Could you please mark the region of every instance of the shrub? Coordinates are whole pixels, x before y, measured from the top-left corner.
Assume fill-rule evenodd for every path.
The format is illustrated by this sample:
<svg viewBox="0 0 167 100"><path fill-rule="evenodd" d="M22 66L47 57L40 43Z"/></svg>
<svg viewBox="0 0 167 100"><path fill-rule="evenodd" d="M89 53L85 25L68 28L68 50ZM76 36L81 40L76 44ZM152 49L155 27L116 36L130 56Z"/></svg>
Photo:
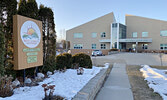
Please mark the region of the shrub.
<svg viewBox="0 0 167 100"><path fill-rule="evenodd" d="M108 51L118 51L118 49L114 48L113 48Z"/></svg>
<svg viewBox="0 0 167 100"><path fill-rule="evenodd" d="M165 49L164 53L167 54L167 51Z"/></svg>
<svg viewBox="0 0 167 100"><path fill-rule="evenodd" d="M65 55L59 54L61 55L57 55L56 58L56 68L60 70L64 69L65 68L67 64L66 65L67 61L66 63L67 59L67 57Z"/></svg>
<svg viewBox="0 0 167 100"><path fill-rule="evenodd" d="M9 66L5 68L5 75L10 76L10 75L15 79L17 77L17 73L18 71L14 70L12 66L9 67ZM19 71L19 72L20 72L21 71Z"/></svg>
<svg viewBox="0 0 167 100"><path fill-rule="evenodd" d="M7 97L13 95L13 88L12 90L11 85L13 77L9 76L8 78L7 75L3 77L0 76L0 97Z"/></svg>
<svg viewBox="0 0 167 100"><path fill-rule="evenodd" d="M66 61L63 62L65 62L65 66L68 68L71 68L72 66L72 55L68 53L63 53L62 55L66 56L66 60L65 58Z"/></svg>
<svg viewBox="0 0 167 100"><path fill-rule="evenodd" d="M92 68L92 61L89 55L88 55L84 53L78 53L72 56L73 64L79 64L80 67L88 68Z"/></svg>
<svg viewBox="0 0 167 100"><path fill-rule="evenodd" d="M5 39L5 36L3 32L2 33L3 28L2 30L2 25L0 22L0 75L4 75L5 69L4 64L5 58L4 54L5 56L5 51L4 53L5 49L5 45L4 43Z"/></svg>
<svg viewBox="0 0 167 100"><path fill-rule="evenodd" d="M51 56L47 59L46 59L45 63L42 69L42 72L47 73L49 71L54 72L52 71L56 70L56 60L54 56Z"/></svg>

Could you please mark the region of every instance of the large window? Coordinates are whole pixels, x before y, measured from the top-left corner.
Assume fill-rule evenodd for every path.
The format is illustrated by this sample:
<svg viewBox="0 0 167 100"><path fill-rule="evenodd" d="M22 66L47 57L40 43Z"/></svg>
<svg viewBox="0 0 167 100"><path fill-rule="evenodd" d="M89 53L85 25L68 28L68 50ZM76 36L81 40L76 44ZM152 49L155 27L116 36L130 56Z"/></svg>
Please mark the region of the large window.
<svg viewBox="0 0 167 100"><path fill-rule="evenodd" d="M102 32L101 35L101 37L106 37L106 33L104 32Z"/></svg>
<svg viewBox="0 0 167 100"><path fill-rule="evenodd" d="M92 49L96 49L96 44L92 44Z"/></svg>
<svg viewBox="0 0 167 100"><path fill-rule="evenodd" d="M132 37L137 37L137 32L133 32L132 35Z"/></svg>
<svg viewBox="0 0 167 100"><path fill-rule="evenodd" d="M83 38L83 34L81 33L74 33L74 38Z"/></svg>
<svg viewBox="0 0 167 100"><path fill-rule="evenodd" d="M101 49L106 49L106 44L101 44Z"/></svg>
<svg viewBox="0 0 167 100"><path fill-rule="evenodd" d="M117 23L113 23L112 26L112 28L117 27Z"/></svg>
<svg viewBox="0 0 167 100"><path fill-rule="evenodd" d="M97 37L97 33L91 33L92 37L92 38L96 38Z"/></svg>
<svg viewBox="0 0 167 100"><path fill-rule="evenodd" d="M160 44L160 49L163 50L167 50L167 44Z"/></svg>
<svg viewBox="0 0 167 100"><path fill-rule="evenodd" d="M83 48L83 44L74 44L74 49L82 49Z"/></svg>
<svg viewBox="0 0 167 100"><path fill-rule="evenodd" d="M142 32L142 37L148 37L148 32Z"/></svg>
<svg viewBox="0 0 167 100"><path fill-rule="evenodd" d="M160 36L167 36L167 30L162 30L164 31L160 31Z"/></svg>

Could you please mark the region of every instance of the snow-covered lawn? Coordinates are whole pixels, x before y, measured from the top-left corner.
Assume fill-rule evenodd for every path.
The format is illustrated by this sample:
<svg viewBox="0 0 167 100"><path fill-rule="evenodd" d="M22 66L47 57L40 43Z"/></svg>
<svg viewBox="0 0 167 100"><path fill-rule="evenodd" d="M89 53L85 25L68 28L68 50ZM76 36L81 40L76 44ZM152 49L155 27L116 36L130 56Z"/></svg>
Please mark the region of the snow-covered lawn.
<svg viewBox="0 0 167 100"><path fill-rule="evenodd" d="M46 78L44 81L39 83L39 86L29 87L21 87L17 89L14 90L14 95L10 96L12 97L1 98L0 96L0 100L42 100L43 97L44 99L44 91L42 87L40 86L43 84L56 85L54 93L54 95L59 95L63 97L64 97L69 100L74 97L77 93L79 91L83 88L86 83L98 73L99 73L102 68L106 68L110 65L108 64L106 64L105 67L95 67L94 65L92 69L84 69L84 74L82 75L77 75L77 71L73 69L69 69L64 73L58 73L60 72L54 73L55 74L48 76L51 78Z"/></svg>
<svg viewBox="0 0 167 100"><path fill-rule="evenodd" d="M144 74L142 75L146 78L144 79L147 80L148 86L154 90L154 92L156 92L160 94L164 100L167 100L167 70L161 70L154 68L149 67L148 65L144 65L143 68L140 69L140 71Z"/></svg>

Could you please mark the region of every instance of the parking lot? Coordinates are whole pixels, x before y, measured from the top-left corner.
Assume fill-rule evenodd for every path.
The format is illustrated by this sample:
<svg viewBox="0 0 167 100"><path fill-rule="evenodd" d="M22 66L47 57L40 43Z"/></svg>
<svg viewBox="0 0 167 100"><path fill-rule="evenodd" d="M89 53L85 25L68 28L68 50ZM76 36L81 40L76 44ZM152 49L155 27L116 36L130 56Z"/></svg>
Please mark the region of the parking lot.
<svg viewBox="0 0 167 100"><path fill-rule="evenodd" d="M150 65L161 66L161 60L160 60L161 58L159 53L117 53L119 54L115 54L103 56L92 57L93 65L103 65L105 63L112 63L110 64L117 63L126 63L128 65L141 65L145 64ZM162 54L162 64L163 66L167 66L167 54Z"/></svg>

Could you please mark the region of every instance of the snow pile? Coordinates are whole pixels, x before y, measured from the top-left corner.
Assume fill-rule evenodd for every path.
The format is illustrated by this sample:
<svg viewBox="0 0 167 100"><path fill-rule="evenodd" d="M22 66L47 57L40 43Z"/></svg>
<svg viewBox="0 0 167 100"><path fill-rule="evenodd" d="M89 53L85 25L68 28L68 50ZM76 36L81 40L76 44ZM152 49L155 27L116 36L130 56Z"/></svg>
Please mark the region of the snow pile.
<svg viewBox="0 0 167 100"><path fill-rule="evenodd" d="M12 82L12 86L16 87L20 85L20 83L17 78Z"/></svg>
<svg viewBox="0 0 167 100"><path fill-rule="evenodd" d="M44 78L46 76L42 73L37 73L37 78L40 79Z"/></svg>
<svg viewBox="0 0 167 100"><path fill-rule="evenodd" d="M33 81L29 78L25 79L25 82L23 83L27 84L31 84L32 82Z"/></svg>
<svg viewBox="0 0 167 100"><path fill-rule="evenodd" d="M140 71L144 74L142 75L146 78L144 79L147 80L148 86L154 90L154 92L156 92L160 94L164 100L167 100L167 73L166 75L167 70L161 70L154 68L149 67L148 65L144 65L143 68L140 69Z"/></svg>
<svg viewBox="0 0 167 100"><path fill-rule="evenodd" d="M0 100L42 100L43 97L44 99L44 91L41 85L44 84L53 85L57 86L55 88L54 95L59 95L63 97L64 97L69 100L73 98L77 93L79 91L86 85L88 81L92 78L98 73L99 73L102 67L96 67L94 65L92 69L84 69L84 74L82 75L77 75L77 73L76 69L69 69L64 73L58 73L60 72L55 73L48 78L47 78L42 82L39 83L39 86L29 87L21 87L14 90L14 95L12 95L11 97L1 98L0 96ZM105 67L102 68L108 68L107 64L108 65L107 63Z"/></svg>
<svg viewBox="0 0 167 100"><path fill-rule="evenodd" d="M106 68L108 68L110 64L108 63L106 63L104 64Z"/></svg>
<svg viewBox="0 0 167 100"><path fill-rule="evenodd" d="M47 76L52 75L52 72L48 71L47 74Z"/></svg>

